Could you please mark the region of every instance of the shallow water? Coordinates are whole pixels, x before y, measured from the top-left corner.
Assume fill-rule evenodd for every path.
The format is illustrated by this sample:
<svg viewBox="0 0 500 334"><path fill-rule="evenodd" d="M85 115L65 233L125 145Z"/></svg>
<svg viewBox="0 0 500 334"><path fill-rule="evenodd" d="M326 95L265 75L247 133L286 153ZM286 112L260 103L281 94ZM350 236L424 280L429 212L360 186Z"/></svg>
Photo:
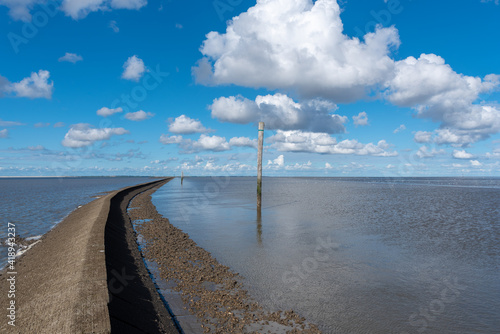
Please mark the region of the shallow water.
<svg viewBox="0 0 500 334"><path fill-rule="evenodd" d="M293 309L328 333L499 333L500 322L500 179L405 178L401 179L361 178L264 178L263 207L259 216L255 206L256 178L223 178L185 178L182 187L178 178L170 182L153 194L153 202L161 213L220 261L245 277L245 284L257 301L270 308Z"/></svg>
<svg viewBox="0 0 500 334"><path fill-rule="evenodd" d="M116 190L124 187L147 182L153 179L142 177L83 177L79 178L0 178L0 227L0 238L2 242L7 238L7 226L9 222L15 224L16 233L24 237L30 237L42 235L47 232L79 206L86 204L106 192ZM7 248L2 244L0 248L0 269L5 265L7 257Z"/></svg>

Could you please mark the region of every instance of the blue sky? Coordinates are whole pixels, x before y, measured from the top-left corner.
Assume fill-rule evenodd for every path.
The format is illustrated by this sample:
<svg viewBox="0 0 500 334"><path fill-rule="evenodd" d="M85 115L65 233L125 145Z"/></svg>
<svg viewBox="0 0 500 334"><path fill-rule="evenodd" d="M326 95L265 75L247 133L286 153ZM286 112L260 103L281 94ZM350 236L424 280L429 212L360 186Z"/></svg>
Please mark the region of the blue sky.
<svg viewBox="0 0 500 334"><path fill-rule="evenodd" d="M140 0L0 0L0 176L33 175L179 175L182 169L186 175L255 175L257 122L265 121L264 175L296 176L500 176L500 64L497 57L500 51L500 6L497 1L440 2L423 0L267 1L223 0L193 2Z"/></svg>

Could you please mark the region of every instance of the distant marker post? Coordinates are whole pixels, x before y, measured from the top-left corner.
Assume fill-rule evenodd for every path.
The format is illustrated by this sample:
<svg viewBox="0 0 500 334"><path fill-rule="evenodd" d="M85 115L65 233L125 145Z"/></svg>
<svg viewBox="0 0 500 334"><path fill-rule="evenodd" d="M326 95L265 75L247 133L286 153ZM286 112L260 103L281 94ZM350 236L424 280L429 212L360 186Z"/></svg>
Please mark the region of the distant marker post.
<svg viewBox="0 0 500 334"><path fill-rule="evenodd" d="M259 210L261 206L261 202L262 180L262 156L263 152L264 130L264 126L265 126L264 122L259 122L258 131L258 162L257 173L258 171L257 180L257 205Z"/></svg>

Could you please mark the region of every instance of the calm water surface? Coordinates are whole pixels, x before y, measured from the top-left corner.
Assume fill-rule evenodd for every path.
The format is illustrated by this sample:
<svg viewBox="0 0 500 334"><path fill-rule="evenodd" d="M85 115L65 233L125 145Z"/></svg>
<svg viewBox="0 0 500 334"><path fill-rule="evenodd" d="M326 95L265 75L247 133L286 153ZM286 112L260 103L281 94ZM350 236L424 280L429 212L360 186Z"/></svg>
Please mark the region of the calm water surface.
<svg viewBox="0 0 500 334"><path fill-rule="evenodd" d="M7 236L7 222L14 223L16 227L16 233L24 237L30 237L42 235L48 231L70 213L79 206L86 204L105 192L116 190L125 187L147 182L153 179L142 177L94 177L68 178L0 178L0 227L0 240L4 241ZM5 265L7 257L7 249L3 243L0 247L0 269Z"/></svg>
<svg viewBox="0 0 500 334"><path fill-rule="evenodd" d="M359 178L264 178L263 205L260 217L255 207L256 178L227 178L185 178L182 187L179 179L172 180L153 195L153 202L161 213L220 261L245 277L245 284L256 300L270 308L293 309L320 326L325 333L500 333L500 179L405 178L401 179Z"/></svg>

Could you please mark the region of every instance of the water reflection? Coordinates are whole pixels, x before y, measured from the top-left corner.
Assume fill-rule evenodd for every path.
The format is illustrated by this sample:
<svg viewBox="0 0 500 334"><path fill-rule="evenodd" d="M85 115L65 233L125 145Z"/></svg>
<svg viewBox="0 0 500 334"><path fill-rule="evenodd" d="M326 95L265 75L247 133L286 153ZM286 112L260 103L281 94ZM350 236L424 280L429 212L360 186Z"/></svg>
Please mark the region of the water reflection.
<svg viewBox="0 0 500 334"><path fill-rule="evenodd" d="M399 333L403 332L454 333L494 333L500 328L498 313L500 309L500 278L498 274L500 263L500 179L400 179L268 178L263 196L264 211L255 204L255 179L234 177L204 202L197 200L214 180L207 178L188 178L182 189L179 183L169 183L153 195L153 202L161 213L219 260L244 276L246 285L253 297L265 306L295 310L319 326L326 333ZM449 298L442 299L442 292L455 286L464 287L451 303L445 303ZM317 253L317 248L329 240L342 246Z"/></svg>
<svg viewBox="0 0 500 334"><path fill-rule="evenodd" d="M257 242L259 246L262 246L262 208L260 204L258 204L257 207Z"/></svg>

